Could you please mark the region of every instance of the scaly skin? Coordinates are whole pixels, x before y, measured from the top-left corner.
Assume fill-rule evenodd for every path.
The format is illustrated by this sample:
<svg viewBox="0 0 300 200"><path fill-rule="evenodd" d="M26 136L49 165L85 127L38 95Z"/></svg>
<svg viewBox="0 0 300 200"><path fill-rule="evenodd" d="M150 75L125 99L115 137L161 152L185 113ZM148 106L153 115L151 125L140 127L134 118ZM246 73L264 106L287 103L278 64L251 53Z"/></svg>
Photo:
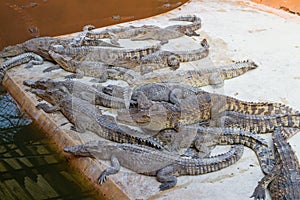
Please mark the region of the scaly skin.
<svg viewBox="0 0 300 200"><path fill-rule="evenodd" d="M106 38L110 38L111 39L111 43L114 44L118 45L118 39L129 39L147 31L153 29L161 29L157 26L149 25L143 25L145 26L137 27L133 26L118 28L106 28L105 30L98 32L94 31L90 31L86 33L86 37L85 40L89 39L92 40L97 40Z"/></svg>
<svg viewBox="0 0 300 200"><path fill-rule="evenodd" d="M173 18L169 20L172 21L185 21L192 22L191 24L187 25L173 25L163 28L151 29L134 37L132 37L132 40L148 40L152 39L153 40L157 40L161 41L161 44L164 44L168 42L168 40L177 38L181 37L185 35L190 36L200 36L195 31L201 28L201 19L198 17L194 15L188 15L186 16L182 16L177 18Z"/></svg>
<svg viewBox="0 0 300 200"><path fill-rule="evenodd" d="M224 80L234 78L243 74L253 69L257 68L257 66L254 62L250 61L244 61L240 62L236 62L232 64L225 66L219 66L219 67L189 70L177 70L173 72L155 72L147 74L143 76L139 76L134 80L130 81L135 85L141 85L149 83L178 83L189 85L196 87L200 87L208 85L215 85L219 86L224 84Z"/></svg>
<svg viewBox="0 0 300 200"><path fill-rule="evenodd" d="M161 28L157 26L151 25L146 25L139 27L132 26L120 28L114 28L106 29L102 31L98 32L87 32L86 37L95 40L106 38L111 38L111 43L115 44L119 44L117 39L131 39L136 41L141 40L160 40L162 45L168 42L168 40L177 38L181 37L185 35L192 36L200 36L195 31L201 28L201 19L193 15L191 16L184 16L176 18L170 19L170 21L187 21L192 23L188 25L175 25L169 26L165 28Z"/></svg>
<svg viewBox="0 0 300 200"><path fill-rule="evenodd" d="M65 77L68 78L83 78L83 76L88 76L96 78L98 82L105 82L107 79L107 69L108 65L101 62L85 61L76 61L69 57L65 57L50 50L49 53L56 63L58 63L65 71L76 73L73 75Z"/></svg>
<svg viewBox="0 0 300 200"><path fill-rule="evenodd" d="M141 59L138 65L134 70L140 72L141 74L145 74L151 72L155 70L164 68L167 66L172 70L177 70L180 66L180 62L188 62L202 59L208 56L209 50L209 45L208 45L206 40L205 39L201 42L201 46L199 49L183 51L158 51L153 53L146 56Z"/></svg>
<svg viewBox="0 0 300 200"><path fill-rule="evenodd" d="M268 133L274 131L276 127L281 127L300 128L300 114L298 113L293 114L277 115L267 115L269 116L254 115L242 114L237 112L231 111L226 111L223 116L218 123L221 125L228 127L236 127L249 131L256 133Z"/></svg>
<svg viewBox="0 0 300 200"><path fill-rule="evenodd" d="M113 44L105 42L101 40L91 40L86 38L86 36L89 32L95 28L93 25L87 25L83 27L83 31L73 38L71 40L69 45L73 47L88 46L100 46L115 47L119 47L121 46L117 44Z"/></svg>
<svg viewBox="0 0 300 200"><path fill-rule="evenodd" d="M34 65L39 65L43 64L43 58L38 55L34 53L24 53L9 59L2 63L0 67L0 80L2 80L4 75L6 71L12 68L21 64L28 63L25 68L29 68L33 66Z"/></svg>
<svg viewBox="0 0 300 200"><path fill-rule="evenodd" d="M155 45L147 47L135 49L124 49L102 48L90 46L88 47L85 46L79 47L64 47L60 45L56 45L58 46L53 47L53 51L56 53L60 54L65 57L70 57L79 61L95 61L102 62L108 64L114 65L118 65L119 62L123 62L127 60L138 60L147 55L157 51L159 50L161 46L159 45Z"/></svg>
<svg viewBox="0 0 300 200"><path fill-rule="evenodd" d="M255 200L260 199L265 199L265 190L269 186L270 194L273 200L293 200L300 199L300 173L299 162L297 156L293 150L291 146L287 141L287 138L283 135L286 135L284 128L277 127L273 134L273 138L275 154L275 158L276 164L272 170L264 177L260 180L252 196Z"/></svg>
<svg viewBox="0 0 300 200"><path fill-rule="evenodd" d="M195 31L201 28L201 18L200 18L195 15L185 15L187 16L182 16L175 18L170 19L170 21L183 21L192 22L191 24L185 25L172 25L165 28L165 29L172 30L183 33L188 36L200 36Z"/></svg>
<svg viewBox="0 0 300 200"><path fill-rule="evenodd" d="M52 61L54 61L53 60L49 54L49 50L51 50L52 46L59 45L65 46L69 46L71 44L72 40L73 39L65 38L64 38L42 37L38 37L40 38L35 38L31 39L19 44L11 46L5 47L0 53L0 57L9 57L16 56L23 53L30 52L34 53L42 57L47 60ZM87 41L83 41L83 45L90 46L111 46L115 47L115 45L109 45L108 43L101 41L96 41L98 42L93 41L85 40Z"/></svg>
<svg viewBox="0 0 300 200"><path fill-rule="evenodd" d="M188 85L178 84L166 84L154 83L152 84L146 84L138 87L134 89L132 96L132 100L137 100L137 93L142 92L149 100L156 101L163 101L170 102L174 104L177 104L186 99L190 98L194 98L207 96L207 102L212 101L221 103L225 106L224 110L234 111L245 114L254 115L272 115L299 114L299 111L296 111L288 106L280 103L258 102L250 102L239 100L235 98L229 96L213 93L207 92L198 88L192 87Z"/></svg>
<svg viewBox="0 0 300 200"><path fill-rule="evenodd" d="M80 98L89 102L93 104L111 108L126 108L126 102L123 98L114 97L104 93L103 91L103 87L98 87L96 88L86 84L76 81L68 81L70 80L62 81L56 81L46 78L44 78L37 81L24 81L24 85L31 87L31 88L47 90L45 89L53 89L63 87L67 88L68 92L73 94L72 95L79 98ZM134 103L133 101L130 102Z"/></svg>
<svg viewBox="0 0 300 200"><path fill-rule="evenodd" d="M232 124L243 129L241 120L242 116L246 117L250 112L249 116L262 115L259 119L256 120L258 125L254 124L249 121L250 126L258 126L260 124L259 120L270 117L275 114L279 117L275 119L285 119L285 115L292 118L294 125L287 123L286 126L293 127L298 127L300 123L297 123L299 112L291 109L283 104L259 102L257 103L241 101L228 96L211 93L198 89L176 84L172 85L156 84L149 84L135 89L133 92L132 99L137 101L137 105L132 104L128 111L118 111L117 121L121 123L129 124L141 127L145 130L159 130L167 128L176 128L177 124L192 124L210 120L216 123L210 125L219 126L224 125L226 126ZM224 112L230 112L234 110L237 115L232 117L232 123L230 123L229 119L224 118ZM263 127L259 126L263 128L257 129L260 132L264 131ZM245 129L251 131L255 131L255 128Z"/></svg>
<svg viewBox="0 0 300 200"><path fill-rule="evenodd" d="M77 156L83 156L94 157L98 159L111 160L112 167L105 169L98 178L98 183L100 184L104 183L109 175L118 173L121 166L125 167L139 173L151 176L156 176L158 181L162 183L160 186L160 190L165 190L175 186L177 182L176 176L189 175L197 175L204 174L220 170L233 164L242 157L243 149L241 146L234 146L229 152L208 158L197 159L185 158L171 152L157 150L146 146L127 144L120 144L110 143L106 141L94 141L81 145L64 147L64 151L71 153Z"/></svg>
<svg viewBox="0 0 300 200"><path fill-rule="evenodd" d="M55 106L50 107L46 104L42 103L37 105L37 108L42 109L48 113L54 112L60 110L63 114L75 127L78 132L82 133L88 130L95 133L101 137L113 141L121 143L130 143L147 145L152 146L158 148L163 148L154 138L144 136L144 138L137 136L139 135L141 136L145 134L135 130L131 130L132 134L128 134L121 128L120 128L116 122L107 116L100 114L96 107L88 102L78 98L67 95L59 89L48 90L44 90L36 89L34 93L45 100L54 105Z"/></svg>
<svg viewBox="0 0 300 200"><path fill-rule="evenodd" d="M270 171L274 165L273 155L271 150L264 139L250 132L244 131L239 129L227 128L212 127L190 126L181 126L177 132L173 129L166 129L159 132L155 137L164 143L165 148L168 147L168 150L177 152L183 148L183 150L193 145L198 151L198 157L204 157L208 156L213 148L217 145L243 145L253 150L256 154L263 172L266 173Z"/></svg>
<svg viewBox="0 0 300 200"><path fill-rule="evenodd" d="M5 47L0 53L0 57L9 57L18 55L22 53L31 52L35 53L43 57L44 59L52 61L52 59L48 53L49 49L50 51L50 46L58 44L62 45L66 45L68 44L70 40L65 38L42 37L41 37L37 38L35 38L28 40L23 43L12 46Z"/></svg>

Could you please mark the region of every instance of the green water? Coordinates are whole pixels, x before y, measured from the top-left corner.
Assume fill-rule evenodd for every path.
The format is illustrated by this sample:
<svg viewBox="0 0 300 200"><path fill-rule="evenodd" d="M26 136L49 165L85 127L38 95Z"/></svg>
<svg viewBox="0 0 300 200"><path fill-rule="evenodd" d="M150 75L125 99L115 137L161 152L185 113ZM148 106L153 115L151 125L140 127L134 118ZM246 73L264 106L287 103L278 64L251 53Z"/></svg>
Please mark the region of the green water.
<svg viewBox="0 0 300 200"><path fill-rule="evenodd" d="M10 96L6 94L0 96L0 200L13 199L27 200L36 199L105 199L102 197L97 196L95 191L84 187L84 183L80 182L81 178L79 174L72 170L62 156L54 150L53 145L44 135L31 125L31 121L18 107Z"/></svg>

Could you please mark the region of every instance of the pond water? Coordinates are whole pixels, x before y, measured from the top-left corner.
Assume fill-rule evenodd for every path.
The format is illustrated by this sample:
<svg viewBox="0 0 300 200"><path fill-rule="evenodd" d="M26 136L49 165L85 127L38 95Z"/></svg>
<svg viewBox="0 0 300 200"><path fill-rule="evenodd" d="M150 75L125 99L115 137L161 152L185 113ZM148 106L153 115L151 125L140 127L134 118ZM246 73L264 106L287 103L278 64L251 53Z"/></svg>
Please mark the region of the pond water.
<svg viewBox="0 0 300 200"><path fill-rule="evenodd" d="M31 124L31 120L21 111L13 99L9 94L2 94L0 97L0 199L7 200L23 199L27 200L38 199L36 200L45 199L105 199L91 189L86 187L82 183L82 179L79 174L70 168L64 159L54 148L52 143Z"/></svg>
<svg viewBox="0 0 300 200"><path fill-rule="evenodd" d="M81 31L84 25L91 24L97 27L101 27L109 25L137 19L149 17L157 14L165 12L179 6L188 0L181 1L177 0L146 0L142 1L138 0L128 0L124 1L118 0L74 0L70 1L50 0L5 0L0 3L0 11L1 15L0 20L0 25L1 29L0 34L0 49L6 46L19 43L36 36L56 36Z"/></svg>
<svg viewBox="0 0 300 200"><path fill-rule="evenodd" d="M30 199L105 199L88 188L84 187L80 175L73 171L66 162L53 147L52 143L39 131L31 124L31 120L20 110L9 94L1 92L0 97L0 199ZM161 13L165 12L179 6L186 1L170 0L148 0L144 1L136 0L125 0L127 1L113 0L108 1L100 0L88 0L84 1L80 0L65 1L55 0L8 0L0 2L0 50L5 46L17 44L34 37L43 36L56 36L80 31L84 25L90 24L100 27L152 16Z"/></svg>

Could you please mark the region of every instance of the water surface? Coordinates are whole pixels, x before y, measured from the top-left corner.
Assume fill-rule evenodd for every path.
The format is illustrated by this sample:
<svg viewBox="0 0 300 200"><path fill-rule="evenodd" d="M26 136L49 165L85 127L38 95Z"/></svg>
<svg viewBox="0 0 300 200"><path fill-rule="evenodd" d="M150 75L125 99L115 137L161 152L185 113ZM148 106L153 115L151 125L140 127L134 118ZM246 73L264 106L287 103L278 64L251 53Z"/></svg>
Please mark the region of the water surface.
<svg viewBox="0 0 300 200"><path fill-rule="evenodd" d="M181 1L177 0L128 0L124 1L118 0L69 0L65 1L59 0L38 0L34 1L30 0L6 0L0 2L0 29L0 49L6 46L19 43L36 36L56 36L81 31L84 25L91 24L97 27L101 27L109 25L137 19L149 17L173 9L177 7L188 0Z"/></svg>

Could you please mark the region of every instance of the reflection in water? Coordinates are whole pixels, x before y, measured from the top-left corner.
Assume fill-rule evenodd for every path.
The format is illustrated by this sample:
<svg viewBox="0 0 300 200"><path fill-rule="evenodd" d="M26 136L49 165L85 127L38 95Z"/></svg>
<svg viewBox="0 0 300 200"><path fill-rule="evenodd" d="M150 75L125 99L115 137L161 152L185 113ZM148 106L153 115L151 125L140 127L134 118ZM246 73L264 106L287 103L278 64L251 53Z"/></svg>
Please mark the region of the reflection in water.
<svg viewBox="0 0 300 200"><path fill-rule="evenodd" d="M116 0L88 0L84 1L80 0L65 1L55 0L37 0L33 2L32 0L8 0L0 2L0 11L1 15L0 22L0 50L6 46L16 44L37 36L56 36L81 31L84 25L91 24L100 27L152 16L176 8L186 1L182 2L178 0L149 0L145 1L135 0L128 0L124 1Z"/></svg>
<svg viewBox="0 0 300 200"><path fill-rule="evenodd" d="M46 138L33 127L29 125L31 121L19 108L11 96L7 94L0 95L0 199L51 199L99 199L91 189L84 188L80 182L80 175L73 172L68 168L66 164L56 151L53 150L52 145Z"/></svg>

